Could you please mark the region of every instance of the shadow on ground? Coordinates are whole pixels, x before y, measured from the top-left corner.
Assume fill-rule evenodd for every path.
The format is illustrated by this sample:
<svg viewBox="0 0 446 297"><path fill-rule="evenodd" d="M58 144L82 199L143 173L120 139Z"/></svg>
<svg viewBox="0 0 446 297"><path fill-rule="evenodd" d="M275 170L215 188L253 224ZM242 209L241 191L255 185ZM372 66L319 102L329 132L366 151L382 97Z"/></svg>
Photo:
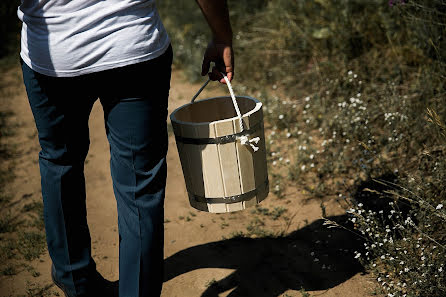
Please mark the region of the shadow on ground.
<svg viewBox="0 0 446 297"><path fill-rule="evenodd" d="M226 278L211 283L201 296L206 297L217 296L221 293L233 289L228 296L233 297L274 297L279 296L289 289L296 290L304 289L308 291L317 290L325 290L341 284L359 272L363 272L363 268L354 257L354 251L360 249L362 244L357 236L346 230L324 226L322 220L318 220L283 237L275 238L270 237L260 238L234 238L196 246L183 250L171 256L165 260L165 282L190 271L202 268L221 268L234 269L235 271ZM347 215L328 218L343 225L347 224Z"/></svg>

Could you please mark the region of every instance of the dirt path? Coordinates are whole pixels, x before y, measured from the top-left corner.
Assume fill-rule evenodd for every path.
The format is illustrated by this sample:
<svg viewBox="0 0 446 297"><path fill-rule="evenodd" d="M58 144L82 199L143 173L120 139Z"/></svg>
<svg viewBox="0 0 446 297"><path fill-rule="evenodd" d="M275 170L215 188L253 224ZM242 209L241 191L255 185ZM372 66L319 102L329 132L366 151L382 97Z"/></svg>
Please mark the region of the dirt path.
<svg viewBox="0 0 446 297"><path fill-rule="evenodd" d="M262 296L268 297L285 296L332 296L355 297L368 296L374 285L369 276L362 275L352 255L356 240L346 233L323 227L319 219L321 215L320 199L306 199L296 188L297 193L280 200L272 195L262 204L260 209L220 215L199 212L189 206L174 138L171 134L168 157L168 176L165 209L165 237L166 279L163 289L162 297L229 296L233 297ZM92 112L90 122L91 146L86 166L88 220L91 230L94 257L97 263L99 272L106 278L113 281L118 279L118 239L116 205L111 186L108 145L106 140L101 107L97 102ZM8 186L7 191L11 196L16 209L31 199L40 199L40 180L37 162L38 144L33 120L23 87L18 82L18 69L4 75L3 80L12 80L7 84L9 89L0 100L0 111L12 110L15 115L8 120L15 126L15 136L7 140L16 147L12 169L16 177ZM0 296L31 296L30 287L51 285L49 276L50 260L46 251L40 258L30 263L36 273L31 273L29 269L23 269L13 276L0 275ZM170 111L188 101L199 87L186 82L179 71L174 71L169 107ZM328 215L335 219L343 219L344 210L332 199L326 199L325 204ZM201 97L226 94L224 87L210 87ZM42 293L33 296L61 296L61 292L53 286ZM280 232L284 233L284 237L274 238Z"/></svg>

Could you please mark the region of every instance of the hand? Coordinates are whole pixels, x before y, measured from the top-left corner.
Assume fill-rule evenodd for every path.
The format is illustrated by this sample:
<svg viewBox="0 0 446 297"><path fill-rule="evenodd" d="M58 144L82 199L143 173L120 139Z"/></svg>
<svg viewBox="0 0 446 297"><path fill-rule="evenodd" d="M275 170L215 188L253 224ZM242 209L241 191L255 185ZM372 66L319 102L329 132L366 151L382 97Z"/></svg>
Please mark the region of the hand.
<svg viewBox="0 0 446 297"><path fill-rule="evenodd" d="M210 79L214 81L218 81L221 83L226 83L221 73L225 73L229 81L232 81L234 74L234 57L233 52L232 45L225 43L218 43L213 40L209 43L204 55L202 66L202 76L208 74ZM210 73L209 72L210 65L211 61L215 63L215 65Z"/></svg>

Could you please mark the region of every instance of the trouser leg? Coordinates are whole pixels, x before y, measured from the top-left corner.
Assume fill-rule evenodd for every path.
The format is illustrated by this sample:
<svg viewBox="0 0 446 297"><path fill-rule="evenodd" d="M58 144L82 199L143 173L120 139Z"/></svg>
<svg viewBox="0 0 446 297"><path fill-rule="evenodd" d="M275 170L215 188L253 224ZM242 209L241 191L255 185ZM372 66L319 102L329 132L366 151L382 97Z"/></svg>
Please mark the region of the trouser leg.
<svg viewBox="0 0 446 297"><path fill-rule="evenodd" d="M166 122L167 112L167 102L170 83L171 48L165 54L154 60L111 71L105 76L106 86L100 96L104 108L107 136L110 144L111 158L111 170L115 195L117 200L120 243L119 290L120 297L149 297L160 296L163 277L163 242L164 232L163 227L165 186L167 173L166 156L168 143Z"/></svg>
<svg viewBox="0 0 446 297"><path fill-rule="evenodd" d="M31 70L26 64L22 63L22 71L30 105L36 122L41 150L39 154L39 161L44 209L44 218L48 250L56 270L57 278L73 295L85 293L87 283L88 272L96 267L91 257L91 249L90 236L86 218L84 162L89 146L88 119L95 97L87 94L84 90L88 89L84 79L57 78L41 75Z"/></svg>

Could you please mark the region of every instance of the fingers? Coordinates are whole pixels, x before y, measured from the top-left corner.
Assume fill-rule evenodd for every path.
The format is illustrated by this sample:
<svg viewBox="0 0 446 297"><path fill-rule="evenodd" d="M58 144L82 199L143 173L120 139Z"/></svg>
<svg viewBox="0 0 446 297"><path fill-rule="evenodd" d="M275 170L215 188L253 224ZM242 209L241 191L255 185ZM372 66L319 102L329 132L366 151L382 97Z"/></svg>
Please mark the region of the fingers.
<svg viewBox="0 0 446 297"><path fill-rule="evenodd" d="M223 52L223 53L222 57L225 68L224 71L225 72L227 76L229 81L233 81L232 80L234 76L234 60L232 47L226 47Z"/></svg>
<svg viewBox="0 0 446 297"><path fill-rule="evenodd" d="M232 72L227 72L226 76L227 75L229 81L231 82L234 76L234 73Z"/></svg>
<svg viewBox="0 0 446 297"><path fill-rule="evenodd" d="M218 81L223 84L226 84L226 82L223 76L223 74L226 75L229 81L232 81L233 76L233 72L225 73L225 71L222 71L221 68L213 67L211 72L209 74L208 72L209 78L213 81Z"/></svg>
<svg viewBox="0 0 446 297"><path fill-rule="evenodd" d="M233 72L220 71L222 70L216 67L213 67L211 72L208 73L209 77L212 81L218 81L221 83L226 84L226 81L225 81L223 76L222 73L226 75L229 81L231 82L234 76Z"/></svg>
<svg viewBox="0 0 446 297"><path fill-rule="evenodd" d="M223 72L221 73L225 73L226 76L230 82L231 82L234 76L233 72ZM219 80L220 83L225 84L226 84L226 82L222 75L220 74L218 78L215 80Z"/></svg>
<svg viewBox="0 0 446 297"><path fill-rule="evenodd" d="M223 78L223 82L224 80L222 74L220 72L217 67L214 66L212 69L212 71L208 74L210 79L213 81L221 81Z"/></svg>
<svg viewBox="0 0 446 297"><path fill-rule="evenodd" d="M214 81L218 81L221 83L226 83L221 73L225 73L229 81L232 81L234 74L234 60L233 56L232 47L227 45L217 45L210 43L207 48L203 59L201 76L207 75L205 74L208 73L210 79ZM216 64L209 73L212 61Z"/></svg>

